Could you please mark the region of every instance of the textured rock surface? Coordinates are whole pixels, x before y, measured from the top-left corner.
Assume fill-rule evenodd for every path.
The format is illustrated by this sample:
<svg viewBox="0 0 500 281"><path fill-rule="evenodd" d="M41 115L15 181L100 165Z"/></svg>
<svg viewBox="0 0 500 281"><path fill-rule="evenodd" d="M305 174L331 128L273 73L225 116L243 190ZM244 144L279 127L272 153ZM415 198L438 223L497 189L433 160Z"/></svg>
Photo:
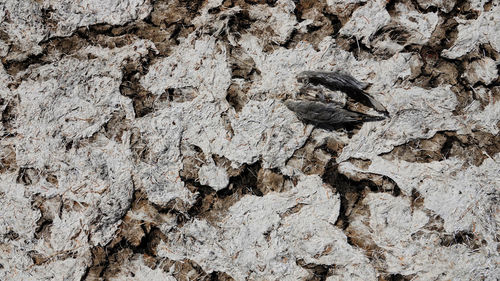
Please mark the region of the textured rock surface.
<svg viewBox="0 0 500 281"><path fill-rule="evenodd" d="M398 1L305 1L280 0L274 1L213 0L33 1L0 0L0 280L483 280L496 280L500 275L499 262L500 135L500 4L498 0L444 1L436 0ZM384 120L328 131L303 124L282 102L287 99L318 99L340 103L349 109L375 115L376 111L351 101L345 94L320 87L304 87L295 76L305 70L344 71L369 86L365 90L386 108L390 116Z"/></svg>

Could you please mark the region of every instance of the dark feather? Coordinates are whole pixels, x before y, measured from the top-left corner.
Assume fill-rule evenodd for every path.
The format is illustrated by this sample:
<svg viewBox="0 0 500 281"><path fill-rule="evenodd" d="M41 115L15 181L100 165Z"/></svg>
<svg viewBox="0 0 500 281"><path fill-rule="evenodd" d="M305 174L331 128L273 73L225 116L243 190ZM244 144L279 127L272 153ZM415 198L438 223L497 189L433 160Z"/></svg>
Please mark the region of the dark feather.
<svg viewBox="0 0 500 281"><path fill-rule="evenodd" d="M305 71L296 76L298 81L304 83L310 83L316 85L320 84L334 91L341 91L345 93L353 99L361 103L387 115L387 111L384 106L369 95L363 90L367 85L357 80L352 76L338 72Z"/></svg>
<svg viewBox="0 0 500 281"><path fill-rule="evenodd" d="M385 117L374 116L355 112L344 109L335 104L328 104L312 101L295 101L287 100L284 104L292 111L296 114L298 118L304 122L323 127L333 127L337 125L344 124L377 121L385 119Z"/></svg>

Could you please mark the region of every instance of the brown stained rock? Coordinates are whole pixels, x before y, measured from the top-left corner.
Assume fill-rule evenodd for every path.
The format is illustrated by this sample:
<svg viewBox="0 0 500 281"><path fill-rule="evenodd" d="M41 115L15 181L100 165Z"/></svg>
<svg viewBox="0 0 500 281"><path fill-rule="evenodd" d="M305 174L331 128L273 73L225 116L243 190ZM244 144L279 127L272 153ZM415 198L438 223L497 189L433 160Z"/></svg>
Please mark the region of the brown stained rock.
<svg viewBox="0 0 500 281"><path fill-rule="evenodd" d="M38 169L26 167L24 167L19 169L18 175L16 181L17 183L25 185L30 185L38 183L38 182L40 178L40 173L41 173Z"/></svg>
<svg viewBox="0 0 500 281"><path fill-rule="evenodd" d="M88 41L76 34L69 37L56 38L47 42L45 46L46 47L47 53L54 54L58 53L62 55L68 55L73 54L79 50L89 45Z"/></svg>
<svg viewBox="0 0 500 281"><path fill-rule="evenodd" d="M237 176L243 171L244 167L242 166L236 167L236 168L232 166L232 162L228 159L223 156L213 155L213 158L217 166L222 167L224 167L229 177L235 177Z"/></svg>
<svg viewBox="0 0 500 281"><path fill-rule="evenodd" d="M106 261L107 263L106 267L101 275L107 280L111 279L115 276L122 270L122 266L127 263L132 259L134 254L132 249L128 248L122 248L116 252L109 255L109 252Z"/></svg>
<svg viewBox="0 0 500 281"><path fill-rule="evenodd" d="M302 41L305 41L310 43L317 48L319 43L322 41L325 36L329 36L340 29L339 25L333 26L336 22L331 20L324 12L326 8L326 1L322 1L300 0L296 5L296 12L298 16L298 21L305 20L311 20L312 22L307 28L307 32L297 31L296 35L287 43L287 47L292 48Z"/></svg>
<svg viewBox="0 0 500 281"><path fill-rule="evenodd" d="M410 162L429 163L427 162L439 161L445 158L441 153L441 149L446 141L446 137L443 133L438 133L433 137L426 140L413 140L403 145L397 146L390 152L385 154L381 155L384 159L390 160L397 159L404 160Z"/></svg>
<svg viewBox="0 0 500 281"><path fill-rule="evenodd" d="M101 275L101 274L105 268L105 264L107 259L107 255L106 251L104 247L98 246L91 249L91 253L92 263L87 272L86 278L81 280L99 280Z"/></svg>
<svg viewBox="0 0 500 281"><path fill-rule="evenodd" d="M100 276L109 279L121 272L131 260L136 259L140 253L146 266L155 269L160 261L157 257L158 253L156 251L158 245L161 241L166 239L165 235L155 226L174 221L176 214L170 213L164 213L148 201L146 195L140 191L134 192L134 200L123 220L114 239L109 244L104 247L99 246L92 249L92 265L89 267L87 276L85 280L94 280L94 278Z"/></svg>
<svg viewBox="0 0 500 281"><path fill-rule="evenodd" d="M198 96L198 90L192 87L185 87L181 88L170 88L165 91L158 99L159 102L163 102L167 100L171 102L175 102L179 103L191 101Z"/></svg>
<svg viewBox="0 0 500 281"><path fill-rule="evenodd" d="M13 172L17 170L16 154L15 149L13 145L0 145L0 173L11 172Z"/></svg>
<svg viewBox="0 0 500 281"><path fill-rule="evenodd" d="M343 26L348 20L349 22L350 16L354 11L355 10L363 4L361 3L342 3L341 1L337 1L334 6L330 6L326 8L327 12L336 16L337 16Z"/></svg>
<svg viewBox="0 0 500 281"><path fill-rule="evenodd" d="M150 148L149 143L146 139L141 137L141 134L138 128L135 127L131 129L130 144L130 148L132 153L132 157L133 157L135 161L142 161L148 163L152 162L157 161L157 156L153 157Z"/></svg>
<svg viewBox="0 0 500 281"><path fill-rule="evenodd" d="M165 28L175 23L186 25L191 24L192 19L199 14L200 7L201 9L205 2L204 0L196 0L192 1L188 0L176 0L172 1L157 1L154 3L153 10L151 13L151 22L156 26L163 28Z"/></svg>
<svg viewBox="0 0 500 281"><path fill-rule="evenodd" d="M249 83L248 83L241 81L241 83L239 83L233 82L229 87L226 95L226 99L229 103L234 108L236 112L240 112L243 107L248 101L249 99L246 93L248 92L250 86Z"/></svg>
<svg viewBox="0 0 500 281"><path fill-rule="evenodd" d="M123 73L124 71L122 82L120 86L120 90L121 94L132 99L136 118L144 116L154 111L155 107L155 102L157 97L152 94L144 89L140 83L140 78L147 72L147 68L143 65L149 63L149 59L143 57L143 61L128 61L123 68Z"/></svg>
<svg viewBox="0 0 500 281"><path fill-rule="evenodd" d="M49 260L49 258L40 253L36 251L29 251L28 254L32 260L35 265L41 265L45 263Z"/></svg>
<svg viewBox="0 0 500 281"><path fill-rule="evenodd" d="M117 111L115 112L114 112L111 118L106 124L104 127L105 131L104 135L105 134L107 138L112 139L119 143L123 142L122 141L122 137L124 132L130 129L131 124L131 120L127 119L126 120L125 112L123 111Z"/></svg>
<svg viewBox="0 0 500 281"><path fill-rule="evenodd" d="M0 127L0 136L8 135L9 134L13 134L14 125L13 123L16 119L17 111L17 107L19 102L18 98L5 99L0 97L0 118L3 128Z"/></svg>
<svg viewBox="0 0 500 281"><path fill-rule="evenodd" d="M280 184L279 174L272 173L264 177L261 167L260 162L250 165L244 165L236 170L227 169L230 179L229 186L216 192L211 188L197 184L196 185L188 181L185 186L191 191L201 193L197 201L194 205L188 212L189 216L207 220L214 225L222 219L229 208L247 194L251 194L255 196L263 196L265 192L269 192L273 185L279 188ZM223 166L224 158L215 158L217 164ZM262 182L269 182L270 185L266 186ZM262 175L260 179L258 175Z"/></svg>
<svg viewBox="0 0 500 281"><path fill-rule="evenodd" d="M375 259L379 253L384 252L373 240L371 236L371 229L369 223L370 214L369 207L361 202L355 206L350 214L346 219L350 222L345 231L345 233L349 240L350 244L355 246L364 250L367 256L372 258L379 263L384 260L379 260ZM378 268L383 268L383 264L377 264ZM355 221L357 223L352 223Z"/></svg>
<svg viewBox="0 0 500 281"><path fill-rule="evenodd" d="M141 221L132 218L128 215L126 215L120 227L120 235L129 242L132 246L136 247L140 245L142 239L145 235L145 233L141 226Z"/></svg>
<svg viewBox="0 0 500 281"><path fill-rule="evenodd" d="M284 190L284 176L278 173L273 172L272 170L266 169L262 169L258 172L257 179L257 188L264 194L266 194L270 192L283 192Z"/></svg>
<svg viewBox="0 0 500 281"><path fill-rule="evenodd" d="M445 133L448 138L441 151L445 156L447 158L454 157L466 160L466 163L477 166L481 165L485 159L490 158L497 153L500 152L500 135L494 135L489 133L478 131L468 135L459 135L453 132L449 132Z"/></svg>
<svg viewBox="0 0 500 281"><path fill-rule="evenodd" d="M452 63L445 61L440 61L438 64L430 69L425 69L425 71L429 71L433 80L432 83L433 86L437 86L449 84L451 85L455 85L459 82L457 80L459 76L459 72L456 65Z"/></svg>
<svg viewBox="0 0 500 281"><path fill-rule="evenodd" d="M308 141L305 146L295 151L293 155L288 161L287 165L291 166L302 171L307 175L316 174L320 176L324 174L326 165L330 160L332 156L321 149L318 148L318 144L312 141Z"/></svg>
<svg viewBox="0 0 500 281"><path fill-rule="evenodd" d="M135 24L130 26L118 27L112 29L111 32L114 34L132 34L140 38L149 40L153 42L155 46L158 51L158 55L165 56L170 54L171 47L177 45L174 37L178 34L180 26L175 25L163 26L159 26L140 21Z"/></svg>
<svg viewBox="0 0 500 281"><path fill-rule="evenodd" d="M334 138L327 138L326 145L326 151L333 155L335 157L336 157L341 154L343 149L345 145L346 144Z"/></svg>
<svg viewBox="0 0 500 281"><path fill-rule="evenodd" d="M236 78L249 79L251 72L256 68L255 63L251 56L249 55L240 48L231 48L228 54L228 62L231 68L231 73L232 71L231 77Z"/></svg>
<svg viewBox="0 0 500 281"><path fill-rule="evenodd" d="M189 147L181 146L181 152L183 156L182 159L183 167L179 174L182 179L185 180L199 181L198 177L198 173L200 168L205 162L205 156L203 152L200 148L196 147Z"/></svg>
<svg viewBox="0 0 500 281"><path fill-rule="evenodd" d="M467 163L477 166L481 165L485 159L500 152L500 137L486 132L477 131L469 135L459 135L454 132L440 132L435 134L432 138L425 140L414 140L402 145L395 147L391 152L381 155L384 159L391 160L396 159L410 162L427 163L434 161L441 161L451 157L455 157L466 160Z"/></svg>

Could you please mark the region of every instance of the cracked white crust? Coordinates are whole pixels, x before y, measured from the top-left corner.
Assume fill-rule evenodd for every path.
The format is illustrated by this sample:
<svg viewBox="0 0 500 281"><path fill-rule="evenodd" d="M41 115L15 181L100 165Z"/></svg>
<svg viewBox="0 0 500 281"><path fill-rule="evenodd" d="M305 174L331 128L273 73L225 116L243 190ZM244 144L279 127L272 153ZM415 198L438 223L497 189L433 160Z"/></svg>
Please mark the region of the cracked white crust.
<svg viewBox="0 0 500 281"><path fill-rule="evenodd" d="M432 138L438 131L453 131L463 135L477 130L495 135L499 133L500 105L491 89L480 86L474 89L477 95L492 100L485 106L474 100L459 115L454 112L459 102L450 85L445 84L429 89L412 85L412 81L423 62L418 54L405 52L397 42L372 42L373 35L392 21L383 1L348 1L352 4L362 4L340 30L341 35L358 40L369 48L389 50L387 58L356 56L340 47L333 37L324 37L316 47L304 40L289 48L278 46L291 38L294 29L306 28L310 21L299 22L294 14L295 2L282 0L273 7L254 5L249 16L256 20L248 30L267 29L276 49L264 51L265 40L250 32L229 38L233 46L239 46L254 62L260 73L249 83L249 100L238 113L225 98L232 79L227 44L199 30L210 24L220 27L217 36L225 34L227 21L210 16L207 10L220 6L222 1L208 1L193 21L196 29L172 49L169 56L154 59L138 83L158 99L170 88L188 88L195 94L195 99L184 102L158 102L152 113L139 118L135 115L132 100L119 93L126 61L136 62L155 50L154 42L138 39L120 48L89 47L56 61L33 65L13 76L0 66L1 111L15 104L14 136L7 136L7 124L0 124L0 154L4 160L14 154L16 169L0 173L0 280L80 280L92 262L92 248L106 245L118 235L124 214L129 210L134 191L142 190L150 203L185 214L201 194L188 188L180 176L183 167L181 146L197 146L207 159L199 171L199 183L218 191L230 186L229 173L210 158L216 155L229 160L234 169L260 161L262 166L300 179L291 190L259 196L247 195L230 207L216 224L201 218L193 218L178 227L173 220L157 227L168 237L156 249L159 257L180 261L186 258L196 262L205 272L222 271L239 280L292 280L310 278L310 274L298 261L331 267L327 280L377 280L379 263L369 258L368 251L349 244L345 231L335 225L340 209L340 196L318 176L305 176L290 158L310 137L321 143L332 137L346 146L335 159L342 174L369 173L387 176L395 181L403 193L398 197L385 193L369 193L361 202L370 212L356 215L350 225L362 236L371 239L382 253L386 273L414 276L415 280L444 279L494 280L500 273L497 265L498 195L499 154L488 156L478 168L455 157L427 163L412 163L396 159L388 160L380 156L409 141ZM77 28L97 24L122 25L148 16L152 8L151 1L8 1L0 2L0 26L10 40L0 40L0 55L14 61L42 53L42 42L56 36L70 36ZM301 122L282 104L281 97L294 98L302 85L296 81L296 74L306 70L344 71L370 86L367 91L389 111L391 118L381 122L367 123L352 137L341 131L315 131ZM458 19L458 39L441 55L450 59L460 59L485 43L500 52L498 1L493 1L489 11L482 10L484 1L472 1L472 8L478 11L478 19ZM412 35L410 42L416 44L427 42L438 23L438 13L424 13L398 6L401 15L395 20ZM469 63L462 77L473 86L477 83L489 85L497 79L498 62L488 56ZM131 271L139 279L171 278L174 273L148 267L142 258L126 261L116 278L126 280ZM461 231L469 232L486 242L474 250L462 243L444 247L438 241L444 235L452 235ZM105 137L103 129L117 112L122 113L129 125L120 140ZM36 197L44 197L51 216L50 230L41 237L35 237L42 212L32 204ZM21 167L39 173L38 181L25 185L17 178ZM455 1L419 1L420 5L450 12ZM143 158L134 157L133 133L143 142L148 151ZM442 233L430 231L426 226L437 215L444 221ZM42 9L51 7L58 25L52 26L43 21ZM346 8L347 2L328 0L327 5L331 11ZM413 209L411 196L415 189L422 196L423 205ZM351 163L353 159L370 160L370 165L360 168ZM36 265L32 257L34 253L47 260ZM47 174L57 177L57 182L48 179Z"/></svg>

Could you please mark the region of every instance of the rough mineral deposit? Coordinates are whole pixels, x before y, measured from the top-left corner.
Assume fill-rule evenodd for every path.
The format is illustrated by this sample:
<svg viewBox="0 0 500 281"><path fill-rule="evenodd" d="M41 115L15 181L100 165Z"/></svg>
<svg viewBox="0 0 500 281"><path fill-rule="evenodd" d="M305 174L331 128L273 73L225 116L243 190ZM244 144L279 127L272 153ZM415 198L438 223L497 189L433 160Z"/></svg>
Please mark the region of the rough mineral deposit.
<svg viewBox="0 0 500 281"><path fill-rule="evenodd" d="M389 0L273 0L102 0L0 0L0 280L423 280L497 280L500 275L500 77L500 1ZM374 115L378 112L352 100L347 94L318 85L305 85L296 80L302 71L337 71L347 73L367 86L364 90L387 109L388 115L384 120L326 130L302 123L284 104L287 99L333 102L349 110Z"/></svg>

